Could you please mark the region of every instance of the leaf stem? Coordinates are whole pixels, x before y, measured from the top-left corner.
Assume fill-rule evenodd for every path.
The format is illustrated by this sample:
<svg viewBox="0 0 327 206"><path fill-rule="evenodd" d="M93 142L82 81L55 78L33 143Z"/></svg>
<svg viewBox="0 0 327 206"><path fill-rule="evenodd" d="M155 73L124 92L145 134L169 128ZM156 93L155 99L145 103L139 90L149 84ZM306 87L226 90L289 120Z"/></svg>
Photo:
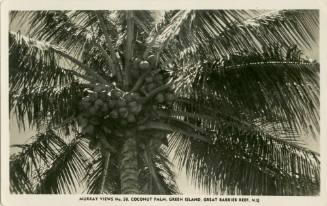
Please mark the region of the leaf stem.
<svg viewBox="0 0 327 206"><path fill-rule="evenodd" d="M102 53L106 60L109 64L113 71L112 72L117 75L117 79L118 83L122 83L123 82L122 78L121 71L119 68L118 60L115 55L115 48L113 47L110 35L108 31L109 30L105 21L106 21L101 11L96 11L93 13L95 13L99 21L100 27L105 37L106 41L105 43L108 48L110 52L111 56L99 45L98 45Z"/></svg>
<svg viewBox="0 0 327 206"><path fill-rule="evenodd" d="M134 28L134 18L133 11L127 11L127 42L125 50L125 65L124 76L124 80L123 84L126 90L128 89L130 82L130 69L131 61L133 56L133 52Z"/></svg>
<svg viewBox="0 0 327 206"><path fill-rule="evenodd" d="M161 194L165 194L165 191L160 182L156 172L155 169L154 165L152 161L152 157L151 153L152 155L151 149L149 145L146 145L146 147L144 157L147 163L150 170L152 176L155 181L155 183Z"/></svg>
<svg viewBox="0 0 327 206"><path fill-rule="evenodd" d="M81 62L75 58L71 56L65 52L60 50L61 49L55 49L57 48L50 47L49 50L52 50L60 55L65 58L69 60L73 63L77 65L81 68L83 69L89 74L93 76L102 83L105 84L109 84L108 82L94 71L93 71L86 65Z"/></svg>
<svg viewBox="0 0 327 206"><path fill-rule="evenodd" d="M103 170L102 180L101 181L100 193L101 195L104 191L105 184L107 176L109 165L110 156L110 152L108 151L106 151L104 156L105 158L105 162Z"/></svg>
<svg viewBox="0 0 327 206"><path fill-rule="evenodd" d="M173 132L177 132L182 134L204 142L210 143L209 139L201 135L195 133L194 129L190 127L189 128L193 130L191 131L186 131L186 129L181 128L175 125L166 123L150 121L141 126L139 126L138 130L142 131L143 130L148 130L155 129L167 131Z"/></svg>

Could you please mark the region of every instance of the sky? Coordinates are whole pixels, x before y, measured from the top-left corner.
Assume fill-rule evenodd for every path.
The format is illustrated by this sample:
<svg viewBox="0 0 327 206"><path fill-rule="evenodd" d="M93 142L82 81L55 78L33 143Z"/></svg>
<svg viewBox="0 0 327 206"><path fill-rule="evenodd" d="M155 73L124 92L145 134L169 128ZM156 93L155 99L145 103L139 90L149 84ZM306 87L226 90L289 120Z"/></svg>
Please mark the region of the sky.
<svg viewBox="0 0 327 206"><path fill-rule="evenodd" d="M27 142L35 133L34 129L19 130L17 123L15 118L11 114L10 125L10 145L19 144L23 144ZM206 194L199 189L195 189L191 184L190 179L187 177L185 169L183 169L180 171L176 168L174 168L177 176L176 180L180 191L184 194ZM303 141L306 143L307 147L315 151L319 152L319 138L315 139L310 137L303 137ZM304 54L314 59L319 60L319 50L317 45L313 45L315 46L310 49L304 50ZM11 24L10 29L16 31L19 29L24 34L27 30L27 25L19 25L19 27L15 24ZM18 150L14 148L11 148L10 152L13 153Z"/></svg>

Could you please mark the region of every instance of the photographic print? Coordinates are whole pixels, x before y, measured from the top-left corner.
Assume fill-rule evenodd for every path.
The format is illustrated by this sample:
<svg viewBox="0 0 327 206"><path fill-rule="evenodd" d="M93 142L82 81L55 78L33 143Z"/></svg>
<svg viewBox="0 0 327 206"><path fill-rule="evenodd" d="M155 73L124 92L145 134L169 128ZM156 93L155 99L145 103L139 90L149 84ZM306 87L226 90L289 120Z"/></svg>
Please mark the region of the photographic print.
<svg viewBox="0 0 327 206"><path fill-rule="evenodd" d="M183 195L201 194L206 195L302 196L320 196L320 117L319 10L299 9L272 10L232 9L196 10L31 10L25 11L15 10L9 11L9 96L10 132L9 189L11 194L106 194Z"/></svg>

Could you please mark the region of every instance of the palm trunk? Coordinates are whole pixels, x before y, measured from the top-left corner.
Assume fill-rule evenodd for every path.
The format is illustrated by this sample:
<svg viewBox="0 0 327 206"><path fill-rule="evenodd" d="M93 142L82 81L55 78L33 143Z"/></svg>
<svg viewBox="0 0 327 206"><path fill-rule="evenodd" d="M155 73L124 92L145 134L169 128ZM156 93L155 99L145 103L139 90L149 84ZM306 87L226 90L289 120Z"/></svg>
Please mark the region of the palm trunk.
<svg viewBox="0 0 327 206"><path fill-rule="evenodd" d="M138 178L138 173L139 175L138 169L137 146L136 139L131 137L127 137L126 141L125 141L121 151L120 160L120 170L121 192L123 194L139 194L140 190ZM126 90L129 90L130 82L130 72L129 74L131 59L132 61L134 47L133 49L134 35L134 22L133 11L128 11L126 16L127 24L127 39L125 51L125 67L123 85Z"/></svg>
<svg viewBox="0 0 327 206"><path fill-rule="evenodd" d="M128 138L125 142L122 148L120 160L120 173L121 189L121 193L124 194L139 194L140 192L138 178L138 173L137 152L137 146L135 138Z"/></svg>

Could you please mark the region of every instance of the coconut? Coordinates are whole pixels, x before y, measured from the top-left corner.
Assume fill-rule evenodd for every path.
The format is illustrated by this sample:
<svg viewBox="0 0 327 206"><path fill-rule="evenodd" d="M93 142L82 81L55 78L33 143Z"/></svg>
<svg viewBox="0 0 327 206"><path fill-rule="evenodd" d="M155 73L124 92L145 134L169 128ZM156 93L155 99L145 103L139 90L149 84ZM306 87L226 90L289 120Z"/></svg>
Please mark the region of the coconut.
<svg viewBox="0 0 327 206"><path fill-rule="evenodd" d="M138 72L139 68L139 67L141 59L140 59L136 57L136 58L133 59L132 66L132 70L137 70Z"/></svg>
<svg viewBox="0 0 327 206"><path fill-rule="evenodd" d="M127 119L128 122L131 123L135 122L136 120L135 116L132 114L128 114Z"/></svg>
<svg viewBox="0 0 327 206"><path fill-rule="evenodd" d="M101 100L106 101L107 97L108 97L107 92L108 91L101 91L98 95Z"/></svg>
<svg viewBox="0 0 327 206"><path fill-rule="evenodd" d="M96 84L94 88L95 93L96 92L100 92L105 89L104 85L98 84Z"/></svg>
<svg viewBox="0 0 327 206"><path fill-rule="evenodd" d="M128 103L129 108L134 108L138 106L138 103L136 101L132 101Z"/></svg>
<svg viewBox="0 0 327 206"><path fill-rule="evenodd" d="M89 101L82 101L81 104L82 108L87 109L91 106L91 102Z"/></svg>
<svg viewBox="0 0 327 206"><path fill-rule="evenodd" d="M134 106L132 106L130 107L130 111L134 114L138 114L142 109L142 105L138 104Z"/></svg>
<svg viewBox="0 0 327 206"><path fill-rule="evenodd" d="M147 57L147 61L153 66L157 65L156 64L156 56L155 55L151 55Z"/></svg>
<svg viewBox="0 0 327 206"><path fill-rule="evenodd" d="M143 70L149 69L150 67L150 63L148 61L144 60L139 63L139 68Z"/></svg>
<svg viewBox="0 0 327 206"><path fill-rule="evenodd" d="M128 121L124 119L122 119L121 121L120 119L120 124L123 126L127 126L128 125Z"/></svg>
<svg viewBox="0 0 327 206"><path fill-rule="evenodd" d="M125 99L121 99L117 101L117 105L120 107L125 107L126 106L126 102Z"/></svg>
<svg viewBox="0 0 327 206"><path fill-rule="evenodd" d="M139 93L132 93L131 95L135 101L139 101L141 97Z"/></svg>
<svg viewBox="0 0 327 206"><path fill-rule="evenodd" d="M137 57L136 56L133 60L133 63L140 63L141 61L141 59Z"/></svg>
<svg viewBox="0 0 327 206"><path fill-rule="evenodd" d="M108 108L107 104L103 104L101 110L103 113L107 113L109 109Z"/></svg>
<svg viewBox="0 0 327 206"><path fill-rule="evenodd" d="M119 117L119 114L117 110L116 109L112 111L111 110L110 116L111 118L116 119Z"/></svg>
<svg viewBox="0 0 327 206"><path fill-rule="evenodd" d="M97 99L94 103L96 105L100 107L103 105L103 101L101 99Z"/></svg>
<svg viewBox="0 0 327 206"><path fill-rule="evenodd" d="M98 115L99 113L98 113L100 110L103 107L97 104L95 104L93 106L97 110L97 113L95 115ZM94 115L94 114L93 115Z"/></svg>
<svg viewBox="0 0 327 206"><path fill-rule="evenodd" d="M111 96L118 99L118 98L122 97L123 93L123 92L117 89L115 89L111 91Z"/></svg>
<svg viewBox="0 0 327 206"><path fill-rule="evenodd" d="M125 107L121 107L121 109L120 107L118 111L121 117L126 118L128 115L128 109Z"/></svg>
<svg viewBox="0 0 327 206"><path fill-rule="evenodd" d="M133 101L133 95L131 94L126 94L124 97L126 101L126 102L130 102Z"/></svg>
<svg viewBox="0 0 327 206"><path fill-rule="evenodd" d="M115 100L111 100L107 103L108 107L108 108L112 109L116 106L117 102Z"/></svg>
<svg viewBox="0 0 327 206"><path fill-rule="evenodd" d="M95 104L94 106L90 107L90 109L88 110L91 115L96 115L97 113L98 108Z"/></svg>
<svg viewBox="0 0 327 206"><path fill-rule="evenodd" d="M90 102L91 100L91 99L90 95L88 95L82 98L83 103L84 102Z"/></svg>
<svg viewBox="0 0 327 206"><path fill-rule="evenodd" d="M142 105L140 103L136 109L136 112L135 113L137 114L142 111Z"/></svg>
<svg viewBox="0 0 327 206"><path fill-rule="evenodd" d="M155 98L158 103L163 103L165 100L165 98L163 94L162 93L158 93L160 94L157 94Z"/></svg>
<svg viewBox="0 0 327 206"><path fill-rule="evenodd" d="M98 93L93 93L91 94L90 95L90 100L93 102L97 100L98 98Z"/></svg>

